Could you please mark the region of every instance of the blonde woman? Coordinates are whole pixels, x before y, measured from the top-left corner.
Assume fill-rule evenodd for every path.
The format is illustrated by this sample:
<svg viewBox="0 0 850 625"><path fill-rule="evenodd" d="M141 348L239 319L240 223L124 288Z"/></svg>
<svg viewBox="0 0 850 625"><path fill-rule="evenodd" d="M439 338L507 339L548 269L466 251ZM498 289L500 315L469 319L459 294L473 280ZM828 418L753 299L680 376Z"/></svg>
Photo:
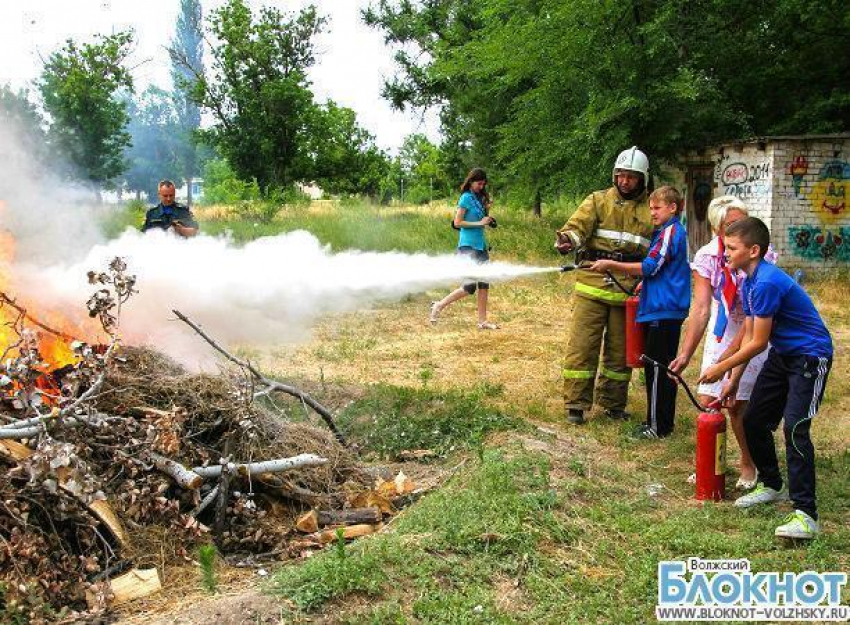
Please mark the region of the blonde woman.
<svg viewBox="0 0 850 625"><path fill-rule="evenodd" d="M738 294L744 275L729 268L725 261L723 239L725 227L749 215L746 205L736 197L727 195L716 198L709 204L708 217L714 236L711 241L696 253L691 264L694 286L694 297L684 339L677 357L670 364L671 370L681 373L688 365L704 336L705 344L701 368L701 373L716 362L734 339L744 320L743 308ZM732 430L740 448L740 476L735 487L742 490L752 489L757 481L757 472L746 442L743 426L743 416L756 379L766 359L766 351L750 361L740 381L734 401L728 408ZM708 405L720 396L723 380L710 384L700 384L698 388L699 398L703 405ZM777 255L770 249L764 259L774 264Z"/></svg>

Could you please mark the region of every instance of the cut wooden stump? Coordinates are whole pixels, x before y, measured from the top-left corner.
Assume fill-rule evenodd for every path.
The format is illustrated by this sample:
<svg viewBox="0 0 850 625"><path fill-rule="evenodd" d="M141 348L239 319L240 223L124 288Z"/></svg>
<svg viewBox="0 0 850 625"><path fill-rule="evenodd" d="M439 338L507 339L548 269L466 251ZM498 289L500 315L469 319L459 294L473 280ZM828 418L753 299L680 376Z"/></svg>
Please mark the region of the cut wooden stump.
<svg viewBox="0 0 850 625"><path fill-rule="evenodd" d="M34 451L25 445L13 440L0 440L0 455L4 455L16 461L24 460L32 455Z"/></svg>
<svg viewBox="0 0 850 625"><path fill-rule="evenodd" d="M150 569L134 569L107 581L94 584L92 589L86 590L86 598L90 608L96 608L99 603L99 595L105 594L109 605L118 605L134 599L145 597L161 590L161 582L156 568Z"/></svg>
<svg viewBox="0 0 850 625"><path fill-rule="evenodd" d="M129 538L121 522L109 504L107 500L98 500L88 504L87 507L104 526L108 528L120 545L125 545L129 542Z"/></svg>
<svg viewBox="0 0 850 625"><path fill-rule="evenodd" d="M359 524L349 526L342 528L335 528L327 529L312 535L319 543L326 544L337 540L337 529L343 529L343 538L347 540L365 536L376 532L383 527L383 524Z"/></svg>
<svg viewBox="0 0 850 625"><path fill-rule="evenodd" d="M319 526L318 521L318 514L315 510L311 510L299 517L295 525L296 529L304 533L311 534L318 531Z"/></svg>

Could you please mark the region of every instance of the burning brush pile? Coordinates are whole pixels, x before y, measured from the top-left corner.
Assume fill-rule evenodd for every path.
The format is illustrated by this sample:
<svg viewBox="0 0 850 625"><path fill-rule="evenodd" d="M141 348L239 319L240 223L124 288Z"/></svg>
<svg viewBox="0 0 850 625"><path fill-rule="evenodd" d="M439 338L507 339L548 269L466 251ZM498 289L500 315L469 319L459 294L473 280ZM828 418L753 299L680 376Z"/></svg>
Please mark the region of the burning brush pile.
<svg viewBox="0 0 850 625"><path fill-rule="evenodd" d="M19 615L22 622L46 620L60 608L104 610L122 593L133 596L133 586L159 585L155 567L165 559L191 559L199 545L215 541L221 554L251 558L287 558L335 539L335 530L318 531L320 525L344 525L346 537L372 532L393 508L387 493L370 490L374 478L358 467L327 409L301 390L263 377L253 366L229 354L184 315L174 312L233 364L219 375L189 374L170 359L150 349L120 346L117 332L121 308L135 293L135 280L121 259L114 259L106 272L88 275L97 290L88 302L89 315L97 320L108 338L102 345L80 342L42 322L6 294L0 293L0 315L3 319L0 370L0 620ZM292 395L323 418L328 428L286 422L260 399L277 393Z"/></svg>

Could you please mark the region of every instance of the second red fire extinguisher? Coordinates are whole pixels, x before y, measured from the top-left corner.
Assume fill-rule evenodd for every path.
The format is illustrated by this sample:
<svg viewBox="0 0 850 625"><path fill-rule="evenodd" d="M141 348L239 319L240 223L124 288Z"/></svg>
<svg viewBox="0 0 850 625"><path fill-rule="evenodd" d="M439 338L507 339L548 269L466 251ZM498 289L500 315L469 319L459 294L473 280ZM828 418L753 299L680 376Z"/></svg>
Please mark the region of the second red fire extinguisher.
<svg viewBox="0 0 850 625"><path fill-rule="evenodd" d="M720 409L719 400L705 407L700 404L682 377L663 364L645 355L641 355L642 361L656 366L675 378L682 386L691 402L700 412L697 422L696 461L696 486L695 499L721 501L725 496L726 446L726 420Z"/></svg>
<svg viewBox="0 0 850 625"><path fill-rule="evenodd" d="M720 501L725 497L726 443L726 434L727 428L725 416L715 406L716 402L700 412L697 421L696 461L696 491L695 496L697 500L709 500Z"/></svg>

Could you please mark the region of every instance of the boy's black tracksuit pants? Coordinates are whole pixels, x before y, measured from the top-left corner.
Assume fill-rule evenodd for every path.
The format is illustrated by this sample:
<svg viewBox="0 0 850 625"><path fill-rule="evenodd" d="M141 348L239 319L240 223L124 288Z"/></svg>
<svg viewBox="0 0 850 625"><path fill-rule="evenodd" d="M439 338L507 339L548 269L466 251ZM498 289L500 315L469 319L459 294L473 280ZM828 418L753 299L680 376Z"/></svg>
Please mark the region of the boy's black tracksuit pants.
<svg viewBox="0 0 850 625"><path fill-rule="evenodd" d="M672 434L674 426L677 386L676 382L670 379L665 371L651 364L644 365L647 399L647 424L660 438ZM644 351L647 356L667 366L676 358L683 319L665 319L643 323L645 335Z"/></svg>
<svg viewBox="0 0 850 625"><path fill-rule="evenodd" d="M758 377L744 416L744 427L748 447L759 474L759 480L766 486L779 491L783 486L774 443L773 433L783 419L789 491L794 507L817 519L815 480L814 448L810 436L811 423L820 406L832 362L831 358L808 356L781 356L772 347Z"/></svg>

